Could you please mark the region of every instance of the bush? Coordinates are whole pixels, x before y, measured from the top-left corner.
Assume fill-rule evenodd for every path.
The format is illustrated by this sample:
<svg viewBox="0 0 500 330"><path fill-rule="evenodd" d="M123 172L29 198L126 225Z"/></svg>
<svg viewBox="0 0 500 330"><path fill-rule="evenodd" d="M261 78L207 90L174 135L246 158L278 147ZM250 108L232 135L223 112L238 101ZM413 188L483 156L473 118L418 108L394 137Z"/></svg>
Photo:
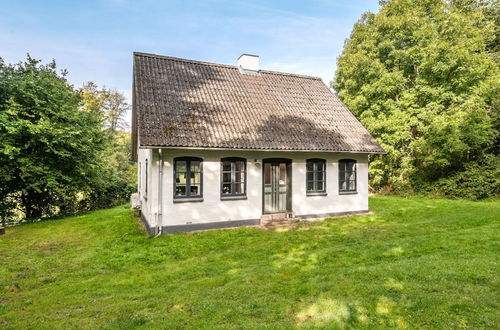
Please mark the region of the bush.
<svg viewBox="0 0 500 330"><path fill-rule="evenodd" d="M441 178L431 189L432 192L443 196L454 198L463 198L475 200L491 197L496 197L500 196L500 156L489 155L480 162L476 162L470 163L465 166L465 170L457 173L448 178Z"/></svg>
<svg viewBox="0 0 500 330"><path fill-rule="evenodd" d="M108 208L128 202L130 196L136 189L135 185L128 180L114 174L109 174L101 180L101 184L95 186L91 193L90 192L87 202L87 209L95 209Z"/></svg>

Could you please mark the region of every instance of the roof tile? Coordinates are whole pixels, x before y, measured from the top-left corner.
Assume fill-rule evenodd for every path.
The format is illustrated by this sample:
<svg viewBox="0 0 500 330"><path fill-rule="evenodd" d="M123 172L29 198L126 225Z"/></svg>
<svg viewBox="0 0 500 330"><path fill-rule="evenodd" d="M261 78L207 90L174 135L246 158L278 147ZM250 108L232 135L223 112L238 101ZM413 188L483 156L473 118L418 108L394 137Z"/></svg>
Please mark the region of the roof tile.
<svg viewBox="0 0 500 330"><path fill-rule="evenodd" d="M319 78L271 71L260 71L260 75L242 75L237 67L134 52L134 79L133 134L135 141L139 140L141 146L187 147L278 150L304 150L384 153L383 149L354 116Z"/></svg>

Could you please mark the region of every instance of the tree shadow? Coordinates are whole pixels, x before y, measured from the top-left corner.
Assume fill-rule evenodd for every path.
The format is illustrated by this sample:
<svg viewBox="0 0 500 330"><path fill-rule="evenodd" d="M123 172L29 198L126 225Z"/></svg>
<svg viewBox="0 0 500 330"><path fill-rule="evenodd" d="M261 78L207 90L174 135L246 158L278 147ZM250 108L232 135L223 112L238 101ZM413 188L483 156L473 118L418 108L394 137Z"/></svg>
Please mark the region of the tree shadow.
<svg viewBox="0 0 500 330"><path fill-rule="evenodd" d="M141 145L156 146L166 145L173 146L208 147L249 149L355 151L368 146L374 147L374 140L357 120L328 89L320 80L303 78L288 75L262 72L259 76L241 74L236 67L216 64L208 65L204 63L144 54L135 54L135 106L137 113Z"/></svg>
<svg viewBox="0 0 500 330"><path fill-rule="evenodd" d="M221 67L157 56L140 55L135 55L135 104L138 118L138 128L141 145L156 146L165 145L167 140L169 146L201 146L208 141L212 141L214 133L212 128L218 127L222 124L220 117L222 110L216 97L221 84L226 80L224 71Z"/></svg>

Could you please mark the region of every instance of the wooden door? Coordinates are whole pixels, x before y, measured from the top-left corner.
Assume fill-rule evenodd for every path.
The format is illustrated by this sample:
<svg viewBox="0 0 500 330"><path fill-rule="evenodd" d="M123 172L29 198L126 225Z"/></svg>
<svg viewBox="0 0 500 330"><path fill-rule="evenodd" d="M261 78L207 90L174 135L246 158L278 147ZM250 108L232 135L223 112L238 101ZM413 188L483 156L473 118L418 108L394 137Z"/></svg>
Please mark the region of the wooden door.
<svg viewBox="0 0 500 330"><path fill-rule="evenodd" d="M264 160L263 165L263 213L277 213L290 211L291 201L291 161L284 159L270 159L268 160Z"/></svg>

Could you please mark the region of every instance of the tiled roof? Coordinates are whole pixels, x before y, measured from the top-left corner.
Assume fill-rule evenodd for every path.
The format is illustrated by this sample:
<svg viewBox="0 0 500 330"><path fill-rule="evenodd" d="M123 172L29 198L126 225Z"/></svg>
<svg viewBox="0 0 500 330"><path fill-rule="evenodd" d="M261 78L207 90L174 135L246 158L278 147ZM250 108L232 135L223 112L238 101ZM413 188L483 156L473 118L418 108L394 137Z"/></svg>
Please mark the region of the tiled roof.
<svg viewBox="0 0 500 330"><path fill-rule="evenodd" d="M189 147L212 148L278 150L306 150L381 153L385 152L361 124L319 78L261 70L259 75L242 74L236 66L224 65L142 53L134 53L133 139L142 146Z"/></svg>

